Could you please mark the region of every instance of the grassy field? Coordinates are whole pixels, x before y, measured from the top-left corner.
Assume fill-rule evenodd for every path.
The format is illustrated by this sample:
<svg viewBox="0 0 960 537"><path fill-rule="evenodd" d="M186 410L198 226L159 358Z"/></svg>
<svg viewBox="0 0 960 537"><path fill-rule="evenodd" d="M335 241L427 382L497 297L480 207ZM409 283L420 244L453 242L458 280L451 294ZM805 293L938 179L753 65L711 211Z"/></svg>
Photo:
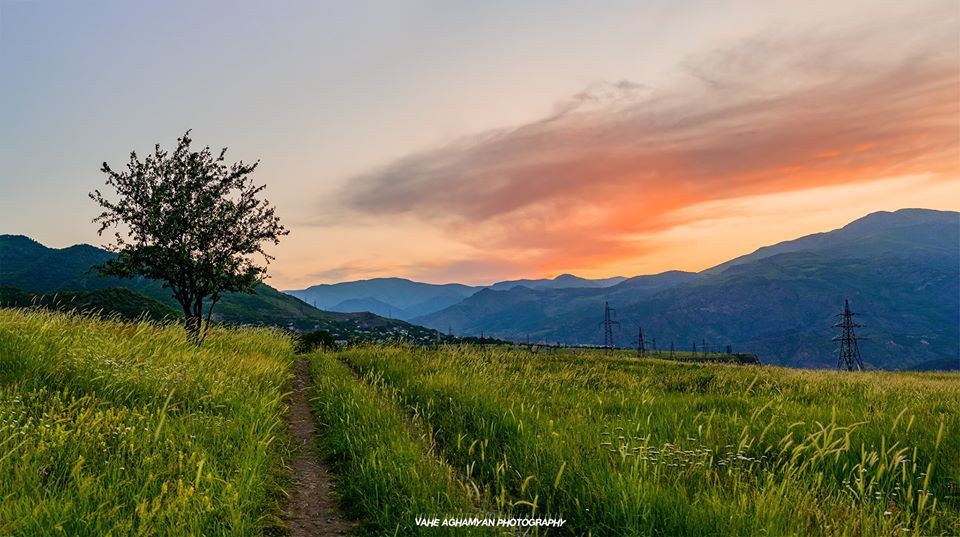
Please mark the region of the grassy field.
<svg viewBox="0 0 960 537"><path fill-rule="evenodd" d="M807 371L766 367L637 359L628 352L525 350L468 347L370 347L308 355L314 383L309 396L319 424L318 450L338 475L343 511L361 521L360 535L960 535L960 378L959 374ZM182 327L103 320L69 314L0 308L0 535L257 535L286 533L279 515L290 477L284 462L290 454L284 419L294 357L292 341L280 331L215 328L201 350L186 343ZM563 518L560 528L425 527L417 519L491 519Z"/></svg>
<svg viewBox="0 0 960 537"><path fill-rule="evenodd" d="M318 409L327 447L348 487L348 497L365 498L353 513L373 521L373 528L398 535L432 532L415 526L415 516L467 517L482 513L513 517L563 517L564 527L530 533L582 535L960 535L960 378L957 374L849 373L713 364L687 364L591 352L530 353L453 347L444 349L372 348L312 356Z"/></svg>
<svg viewBox="0 0 960 537"><path fill-rule="evenodd" d="M72 315L0 308L0 535L255 535L280 531L277 516L286 474L282 463L285 435L283 393L289 386L292 357L292 343L279 332L264 330L213 330L202 350L185 343L182 327L104 321Z"/></svg>
<svg viewBox="0 0 960 537"><path fill-rule="evenodd" d="M340 477L339 491L346 513L365 522L363 531L375 534L475 535L495 533L471 528L418 528L415 523L416 516L433 517L449 514L479 515L482 511L473 503L479 494L433 451L427 430L415 416L407 416L398 403L397 394L380 385L357 382L353 373L330 355L314 354L311 361L311 371L316 384L312 393L314 408L321 430L320 446L325 457L332 461Z"/></svg>

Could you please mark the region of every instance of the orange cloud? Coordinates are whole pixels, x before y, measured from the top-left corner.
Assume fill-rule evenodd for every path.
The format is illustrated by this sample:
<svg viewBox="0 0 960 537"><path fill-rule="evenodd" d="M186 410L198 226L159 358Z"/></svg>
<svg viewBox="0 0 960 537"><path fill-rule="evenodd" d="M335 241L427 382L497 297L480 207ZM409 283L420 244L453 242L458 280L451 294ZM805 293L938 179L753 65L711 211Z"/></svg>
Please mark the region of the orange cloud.
<svg viewBox="0 0 960 537"><path fill-rule="evenodd" d="M913 47L879 51L866 35L834 36L817 41L798 38L760 38L686 62L686 82L658 90L626 81L593 88L558 106L555 115L517 128L489 132L404 158L353 179L338 200L356 215L378 220L400 216L413 217L436 225L500 262L542 273L591 267L650 254L656 244L636 238L687 223L685 208L706 202L797 191L825 186L867 182L893 176L923 173L952 180L958 176L960 78L953 20L948 31L931 31L928 38L915 40ZM489 269L490 262L456 260Z"/></svg>

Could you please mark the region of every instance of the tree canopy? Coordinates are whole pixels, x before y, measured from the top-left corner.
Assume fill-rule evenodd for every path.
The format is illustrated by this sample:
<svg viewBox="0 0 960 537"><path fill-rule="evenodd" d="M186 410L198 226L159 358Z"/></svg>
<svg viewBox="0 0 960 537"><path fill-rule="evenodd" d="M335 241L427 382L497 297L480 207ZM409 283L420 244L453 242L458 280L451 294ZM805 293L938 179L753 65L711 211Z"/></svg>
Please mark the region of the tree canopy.
<svg viewBox="0 0 960 537"><path fill-rule="evenodd" d="M278 244L280 237L288 234L268 201L259 197L266 185L256 186L250 176L260 163L226 163L226 147L215 155L208 146L197 151L191 150L190 130L177 140L176 147L171 153L156 145L153 153L141 159L132 151L125 170L116 172L104 161L101 171L107 175L106 185L115 191L116 198L108 198L98 189L88 195L104 209L93 221L100 224L99 235L114 227L114 241L105 247L118 255L98 268L102 274L123 277L145 277L163 282L183 309L188 337L198 344L203 343L213 308L225 292L252 292L266 276L266 267L273 258L262 249L268 243ZM204 325L203 310L205 301L210 304Z"/></svg>

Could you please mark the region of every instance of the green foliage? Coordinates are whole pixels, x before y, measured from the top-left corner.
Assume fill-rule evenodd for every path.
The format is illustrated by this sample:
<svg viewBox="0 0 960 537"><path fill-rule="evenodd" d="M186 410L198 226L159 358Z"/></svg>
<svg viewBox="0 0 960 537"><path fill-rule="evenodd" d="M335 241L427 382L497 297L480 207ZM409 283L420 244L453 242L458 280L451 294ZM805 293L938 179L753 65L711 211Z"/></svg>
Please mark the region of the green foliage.
<svg viewBox="0 0 960 537"><path fill-rule="evenodd" d="M254 264L252 256L260 254L268 264L272 258L263 249L263 242L278 244L280 237L289 233L280 223L268 201L257 198L266 186L255 186L250 176L259 164L225 163L226 147L216 157L208 146L198 151L190 151L191 141L188 130L178 141L175 149L170 153L156 145L154 153L141 160L132 151L125 172L115 171L105 162L101 169L107 176L106 184L117 192L116 202L96 190L89 196L104 209L93 221L100 224L99 233L117 227L111 249L118 254L99 267L102 274L122 277L141 276L163 282L183 309L190 339L198 343L202 342L201 327L204 299L210 297L210 311L225 292L253 292L266 273L266 267Z"/></svg>
<svg viewBox="0 0 960 537"><path fill-rule="evenodd" d="M345 351L338 356L358 372L364 389L388 395L390 404L418 423L434 454L477 491L474 503L502 514L564 517L569 523L550 535L932 535L960 533L960 458L960 395L957 374L803 371L770 367L680 363L579 351L532 354L492 348L448 347L439 349L368 348ZM365 459L365 451L347 442L338 448L338 456L369 467L362 471L402 471L407 462ZM355 443L376 441L377 417L370 409L369 424L346 432Z"/></svg>
<svg viewBox="0 0 960 537"><path fill-rule="evenodd" d="M73 311L92 314L104 317L115 317L130 321L142 319L160 321L178 319L179 314L169 306L124 288L99 289L92 291L64 292L44 294L36 294L10 287L0 287L0 307L14 307L21 308L38 307L58 311Z"/></svg>
<svg viewBox="0 0 960 537"><path fill-rule="evenodd" d="M282 396L291 379L292 347L290 340L277 330L212 330L203 350L186 342L179 327L146 323L121 323L68 314L2 309L0 313L0 476L0 535L259 535L278 526L285 410Z"/></svg>
<svg viewBox="0 0 960 537"><path fill-rule="evenodd" d="M335 338L329 331L323 330L317 330L297 335L295 341L295 351L299 354L303 354L312 352L317 349L322 350L335 350L337 346Z"/></svg>

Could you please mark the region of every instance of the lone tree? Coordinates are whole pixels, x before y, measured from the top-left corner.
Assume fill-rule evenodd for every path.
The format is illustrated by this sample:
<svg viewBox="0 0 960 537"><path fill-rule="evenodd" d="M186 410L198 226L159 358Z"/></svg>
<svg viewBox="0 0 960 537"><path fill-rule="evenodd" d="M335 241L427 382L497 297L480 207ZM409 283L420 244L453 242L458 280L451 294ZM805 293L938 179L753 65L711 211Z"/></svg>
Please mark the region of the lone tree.
<svg viewBox="0 0 960 537"><path fill-rule="evenodd" d="M192 152L189 129L177 142L176 148L170 153L156 145L153 153L142 160L132 151L124 172L115 171L105 162L100 170L107 175L106 185L115 189L118 200L113 202L97 190L88 195L105 210L92 222L100 224L99 235L115 225L114 242L106 247L118 255L97 268L102 274L123 277L141 276L163 282L183 309L188 340L201 345L208 329L213 308L226 292L252 292L266 276L266 267L255 264L259 254L267 265L274 258L263 251L263 243L278 244L280 237L289 233L280 223L268 201L257 197L266 187L254 185L250 176L260 163L225 163L226 147L216 156L208 147ZM203 318L204 301L209 303L205 324Z"/></svg>

